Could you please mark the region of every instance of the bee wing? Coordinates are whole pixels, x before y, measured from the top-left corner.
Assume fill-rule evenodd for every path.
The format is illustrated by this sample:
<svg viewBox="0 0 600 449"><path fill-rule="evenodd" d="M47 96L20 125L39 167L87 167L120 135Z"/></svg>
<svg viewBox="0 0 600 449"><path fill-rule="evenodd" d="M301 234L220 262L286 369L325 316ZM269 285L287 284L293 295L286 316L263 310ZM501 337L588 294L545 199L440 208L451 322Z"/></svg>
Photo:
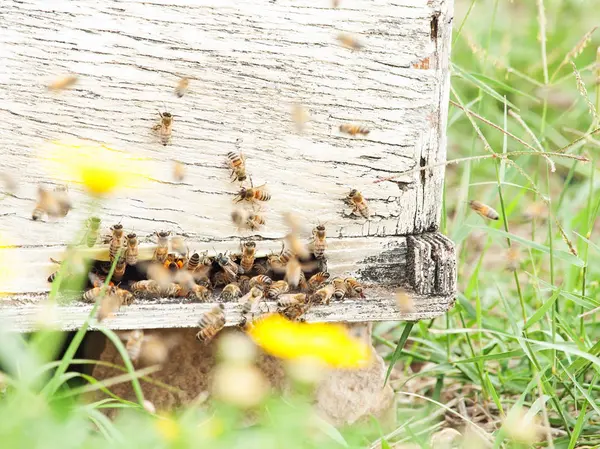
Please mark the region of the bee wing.
<svg viewBox="0 0 600 449"><path fill-rule="evenodd" d="M266 183L262 185L254 188L254 190L262 192L267 192L267 185Z"/></svg>

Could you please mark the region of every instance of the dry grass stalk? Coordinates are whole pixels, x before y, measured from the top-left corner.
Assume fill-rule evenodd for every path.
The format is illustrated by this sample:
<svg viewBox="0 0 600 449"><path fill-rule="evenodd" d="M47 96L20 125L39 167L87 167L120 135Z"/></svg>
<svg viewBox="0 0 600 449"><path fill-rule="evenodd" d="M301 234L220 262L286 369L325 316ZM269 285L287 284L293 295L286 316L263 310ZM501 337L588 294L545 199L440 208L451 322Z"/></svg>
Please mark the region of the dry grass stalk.
<svg viewBox="0 0 600 449"><path fill-rule="evenodd" d="M573 61L571 63L575 77L578 90L581 95L587 103L590 114L595 121L599 121L599 118L596 109L593 104L589 98L587 90L583 81L581 75Z"/></svg>
<svg viewBox="0 0 600 449"><path fill-rule="evenodd" d="M545 153L545 152L541 144L531 129L527 125L524 120L520 117L521 116L512 110L509 110L508 114L515 119L524 129L536 144L540 152ZM556 168L554 163L552 159L550 159L547 155L543 155L544 158L548 164L551 172L555 172Z"/></svg>

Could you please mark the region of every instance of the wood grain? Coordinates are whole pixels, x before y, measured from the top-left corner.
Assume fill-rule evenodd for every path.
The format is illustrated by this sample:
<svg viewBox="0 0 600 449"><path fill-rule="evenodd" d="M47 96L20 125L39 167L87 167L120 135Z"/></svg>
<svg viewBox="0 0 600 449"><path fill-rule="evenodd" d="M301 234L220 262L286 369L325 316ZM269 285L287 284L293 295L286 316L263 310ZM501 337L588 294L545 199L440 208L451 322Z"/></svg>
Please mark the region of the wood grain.
<svg viewBox="0 0 600 449"><path fill-rule="evenodd" d="M131 153L149 163L150 180L137 190L121 192L99 204L99 214L106 225L122 220L143 236L160 229L172 229L198 241L226 241L238 236L229 219L233 196L239 186L229 182L225 153L237 150L237 138L255 184L267 182L273 197L264 213L269 223L259 234L265 238L280 238L285 231L280 213L293 209L308 222L326 221L331 236L387 236L420 233L438 226L443 169L409 176L406 192L393 183L371 184L377 177L397 174L421 164L445 159L445 125L447 110L451 0L346 0L335 10L328 0L293 1L277 0L78 1L56 4L38 0L6 0L0 16L0 152L0 169L17 178L20 190L2 200L0 235L11 244L32 247L69 243L90 212L80 187L72 183L69 187L76 207L65 219L48 222L31 221L38 183L52 184L70 179L55 179L41 160L48 141L66 138L90 139ZM374 214L370 221L348 216L349 209L341 200L353 186L364 193ZM163 147L150 130L165 108L175 115L171 145ZM308 107L311 119L303 135L295 132L289 109L295 101ZM67 72L79 75L79 82L69 90L49 93L45 85ZM341 32L357 34L365 49L352 52L339 45L335 36ZM348 137L338 131L340 123L358 123L372 129L367 137ZM172 179L172 162L175 158L185 165L188 176L179 184ZM190 77L190 92L180 99L173 92L180 76ZM413 68L413 64L430 56L430 69ZM435 36L431 32L434 18L437 24Z"/></svg>

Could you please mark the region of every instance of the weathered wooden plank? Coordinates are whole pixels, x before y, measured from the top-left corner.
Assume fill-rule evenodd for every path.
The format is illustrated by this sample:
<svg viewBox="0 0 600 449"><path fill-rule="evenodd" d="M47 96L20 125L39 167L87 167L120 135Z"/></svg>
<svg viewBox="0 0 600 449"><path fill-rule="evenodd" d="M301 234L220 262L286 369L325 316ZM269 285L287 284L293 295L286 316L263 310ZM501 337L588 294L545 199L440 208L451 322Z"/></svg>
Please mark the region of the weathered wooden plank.
<svg viewBox="0 0 600 449"><path fill-rule="evenodd" d="M108 224L123 219L141 235L163 228L188 234L192 240L225 240L236 235L229 218L236 185L229 182L224 154L235 150L238 137L255 184L267 181L273 196L266 213L268 224L260 236L279 239L285 231L280 213L293 209L308 222L325 221L332 237L416 234L437 226L443 170L408 177L411 186L404 191L392 183L371 184L378 177L394 174L445 158L444 130L447 107L451 3L443 0L346 0L335 10L328 0L315 0L299 3L291 0L111 1L99 3L91 0L50 5L42 0L10 1L4 3L0 20L0 44L3 66L0 72L0 169L16 176L21 186L15 196L4 198L0 229L4 239L15 245L60 245L70 240L88 214L85 199L77 185L69 185L76 207L64 220L48 223L30 221L38 183L57 183L39 160L47 141L68 136L103 142L147 159L152 177L142 189L117 195L101 204L100 216ZM349 209L341 201L352 186L362 190L374 213L370 222L346 216ZM149 130L165 107L175 115L172 143L164 148ZM290 105L296 101L308 106L312 119L303 135L295 132L290 116ZM74 88L55 95L44 88L49 81L66 71L81 76ZM365 45L364 51L350 52L334 40L339 32L356 33ZM355 122L372 128L369 136L352 138L337 131L343 122ZM187 167L187 178L181 183L172 182L170 162L177 158ZM172 93L179 75L192 79L189 94L180 99ZM417 68L416 63L430 57L430 69ZM431 32L434 17L437 24L435 36Z"/></svg>

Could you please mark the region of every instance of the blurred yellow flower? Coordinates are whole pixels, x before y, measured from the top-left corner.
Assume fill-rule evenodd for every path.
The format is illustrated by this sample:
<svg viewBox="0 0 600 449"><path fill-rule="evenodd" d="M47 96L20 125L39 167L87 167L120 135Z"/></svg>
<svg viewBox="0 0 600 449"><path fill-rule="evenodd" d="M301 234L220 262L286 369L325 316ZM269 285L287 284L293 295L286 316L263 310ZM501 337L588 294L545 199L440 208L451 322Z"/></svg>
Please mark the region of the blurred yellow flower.
<svg viewBox="0 0 600 449"><path fill-rule="evenodd" d="M159 418L155 421L155 425L157 429L159 434L167 441L175 441L179 436L181 432L179 424L174 420L170 418Z"/></svg>
<svg viewBox="0 0 600 449"><path fill-rule="evenodd" d="M351 338L343 325L320 323L309 324L290 321L276 314L270 316L260 320L249 330L251 337L267 352L277 357L288 359L294 359L312 357L320 360L330 366L340 368L356 368L366 366L371 359L370 348L358 340Z"/></svg>
<svg viewBox="0 0 600 449"><path fill-rule="evenodd" d="M50 148L44 149L43 157L49 161L50 165L49 170L58 177L63 179L81 183L90 194L96 196L103 196L119 188L126 187L135 187L142 179L146 178L144 167L139 158L135 158L127 153L115 150L103 145L92 142L75 140L77 141L56 141L51 143Z"/></svg>

